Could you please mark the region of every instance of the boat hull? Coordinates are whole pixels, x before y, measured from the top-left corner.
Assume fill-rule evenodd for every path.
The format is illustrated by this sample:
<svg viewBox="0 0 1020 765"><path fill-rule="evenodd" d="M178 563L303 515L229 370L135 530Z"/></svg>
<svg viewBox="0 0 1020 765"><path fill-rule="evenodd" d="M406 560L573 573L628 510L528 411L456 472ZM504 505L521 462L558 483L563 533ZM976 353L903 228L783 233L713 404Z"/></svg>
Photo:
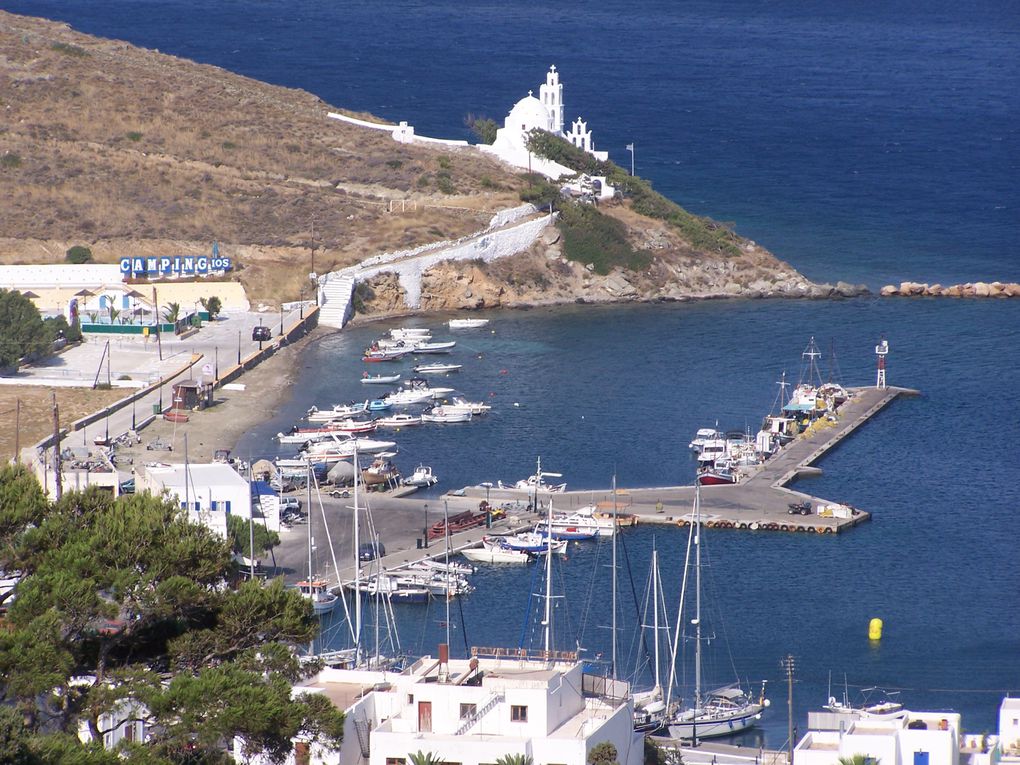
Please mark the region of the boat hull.
<svg viewBox="0 0 1020 765"><path fill-rule="evenodd" d="M667 726L671 738L682 740L722 737L736 734L753 726L760 717L763 707L757 703L742 709L727 713L709 714L702 717L695 716L689 720L674 720Z"/></svg>

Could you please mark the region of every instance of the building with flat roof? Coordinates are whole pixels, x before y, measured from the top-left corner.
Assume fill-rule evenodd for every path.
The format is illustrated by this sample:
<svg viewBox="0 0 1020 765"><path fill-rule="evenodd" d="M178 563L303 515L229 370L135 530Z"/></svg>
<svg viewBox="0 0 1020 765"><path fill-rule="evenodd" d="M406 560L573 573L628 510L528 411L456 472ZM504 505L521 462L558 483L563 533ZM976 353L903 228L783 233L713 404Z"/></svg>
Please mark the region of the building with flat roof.
<svg viewBox="0 0 1020 765"><path fill-rule="evenodd" d="M575 654L556 654L551 662L522 650L473 649L472 659L446 659L446 646L440 646L440 658L425 656L402 672L326 669L293 692L323 694L346 713L344 744L339 752L298 742L289 762L350 765L406 765L410 754L429 751L448 763L483 765L510 754L526 754L537 765L586 765L589 752L598 744L609 743L616 747L619 765L642 765L643 735L632 730L633 707L627 683L585 674Z"/></svg>
<svg viewBox="0 0 1020 765"><path fill-rule="evenodd" d="M799 742L794 750L794 765L838 765L839 759L861 755L881 765L960 765L961 751L960 714L945 712L908 712L894 719L875 719L864 717L850 721L846 727L839 730L810 730Z"/></svg>
<svg viewBox="0 0 1020 765"><path fill-rule="evenodd" d="M136 492L148 491L156 496L164 492L174 497L187 512L189 520L206 525L222 537L227 537L227 517L233 514L246 520L252 517L251 491L248 482L226 463L193 464L188 465L159 463L147 465L136 471Z"/></svg>

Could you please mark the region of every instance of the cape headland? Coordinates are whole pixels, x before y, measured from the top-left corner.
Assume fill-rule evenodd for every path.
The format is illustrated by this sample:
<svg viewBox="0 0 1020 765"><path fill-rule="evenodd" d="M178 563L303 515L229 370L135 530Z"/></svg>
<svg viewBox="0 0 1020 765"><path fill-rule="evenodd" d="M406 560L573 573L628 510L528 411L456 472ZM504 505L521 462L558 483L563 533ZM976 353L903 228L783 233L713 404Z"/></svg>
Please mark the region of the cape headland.
<svg viewBox="0 0 1020 765"><path fill-rule="evenodd" d="M867 291L862 285L813 283L764 248L717 222L692 214L652 190L650 184L552 134L534 135L533 152L576 172L573 196L539 175L521 172L478 147L400 140L383 131L327 118L335 109L307 92L269 85L214 67L76 32L64 24L0 12L0 71L7 127L0 135L0 171L5 214L0 222L0 264L62 264L70 247L87 246L95 263L114 263L124 258L207 254L213 244L236 264L232 278L240 281L253 305L269 307L313 296L308 272L326 273L356 264L380 253L450 241L485 231L493 216L527 202L558 209L557 222L520 253L488 262L464 261L438 263L423 275L420 311L565 303L776 297L850 296ZM398 282L391 274L381 274L360 286L353 302L362 316L407 312ZM594 199L583 186L591 175L602 176L619 191L609 199ZM383 123L370 115L356 115L366 122Z"/></svg>

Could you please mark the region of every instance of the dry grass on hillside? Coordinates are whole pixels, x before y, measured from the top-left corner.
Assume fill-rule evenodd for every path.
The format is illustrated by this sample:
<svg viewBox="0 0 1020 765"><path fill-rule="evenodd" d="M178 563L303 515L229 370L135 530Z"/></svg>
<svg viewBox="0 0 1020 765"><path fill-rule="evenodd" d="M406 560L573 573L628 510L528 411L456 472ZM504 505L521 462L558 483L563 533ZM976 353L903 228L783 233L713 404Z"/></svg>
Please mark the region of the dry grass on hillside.
<svg viewBox="0 0 1020 765"><path fill-rule="evenodd" d="M374 253L462 235L482 228L494 210L517 204L518 178L475 150L447 150L397 144L387 134L327 119L326 111L337 110L306 92L266 85L216 68L73 32L65 25L0 12L0 202L0 239L14 242L0 250L0 262L54 262L53 252L75 243L90 244L98 260L110 261L131 252L170 254L207 251L212 241L245 249L251 276L292 268L293 251L315 247L322 263L346 264ZM304 278L308 269L301 263L298 277L288 273L272 281L273 291ZM389 213L389 200L412 200L417 211ZM249 282L242 278L259 299L264 279ZM51 242L48 251L33 242Z"/></svg>
<svg viewBox="0 0 1020 765"><path fill-rule="evenodd" d="M55 391L61 427L65 428L72 422L92 412L99 410L128 394L126 390L96 390L76 388L12 387L0 387L0 460L5 461L15 456L15 429L17 401L21 401L19 442L21 448L34 444L52 432L52 409L51 394Z"/></svg>

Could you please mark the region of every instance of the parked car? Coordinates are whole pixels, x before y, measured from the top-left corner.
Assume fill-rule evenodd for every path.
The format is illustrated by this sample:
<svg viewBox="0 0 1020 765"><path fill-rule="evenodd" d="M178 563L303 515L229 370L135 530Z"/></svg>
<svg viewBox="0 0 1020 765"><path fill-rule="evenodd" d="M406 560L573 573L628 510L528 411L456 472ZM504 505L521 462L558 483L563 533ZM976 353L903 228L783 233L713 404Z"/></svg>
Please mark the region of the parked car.
<svg viewBox="0 0 1020 765"><path fill-rule="evenodd" d="M300 511L302 507L302 501L296 497L284 497L280 499L280 507L281 511L291 510L292 511Z"/></svg>
<svg viewBox="0 0 1020 765"><path fill-rule="evenodd" d="M364 543L359 546L359 560L364 561L370 561L386 555L385 547L381 542L377 541L376 542Z"/></svg>
<svg viewBox="0 0 1020 765"><path fill-rule="evenodd" d="M252 333L252 341L267 341L272 339L272 331L268 326L260 325L253 328Z"/></svg>

